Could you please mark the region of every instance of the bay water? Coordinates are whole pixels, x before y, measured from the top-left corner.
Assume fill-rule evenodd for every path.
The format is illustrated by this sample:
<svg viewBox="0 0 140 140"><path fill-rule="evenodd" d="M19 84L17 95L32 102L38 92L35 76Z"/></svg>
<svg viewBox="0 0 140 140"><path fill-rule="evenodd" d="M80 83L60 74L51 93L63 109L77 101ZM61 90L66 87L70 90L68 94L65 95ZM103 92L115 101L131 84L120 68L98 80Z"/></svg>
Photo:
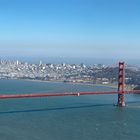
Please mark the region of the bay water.
<svg viewBox="0 0 140 140"><path fill-rule="evenodd" d="M0 100L0 140L140 140L140 96L136 95L129 95L125 96L126 103L126 107L122 108L113 105L117 103L117 95L94 95L90 96L81 96L55 97L41 98L19 99L12 99ZM100 91L111 91L118 90L110 87L101 86L85 85L71 84L61 83L43 82L39 82L19 80L0 80L0 94L14 94L37 93L60 93L67 92Z"/></svg>

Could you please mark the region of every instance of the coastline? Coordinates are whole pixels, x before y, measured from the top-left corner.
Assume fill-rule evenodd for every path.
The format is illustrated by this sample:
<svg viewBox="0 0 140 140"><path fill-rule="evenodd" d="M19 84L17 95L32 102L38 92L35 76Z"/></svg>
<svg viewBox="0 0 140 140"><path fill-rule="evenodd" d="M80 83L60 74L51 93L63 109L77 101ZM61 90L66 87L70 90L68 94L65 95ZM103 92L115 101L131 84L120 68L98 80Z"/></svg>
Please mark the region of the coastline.
<svg viewBox="0 0 140 140"><path fill-rule="evenodd" d="M49 81L39 80L25 79L0 79L1 80L14 80L27 81L36 82L40 82L53 83L61 83L75 85L79 85L83 86L81 85L90 86L103 87L107 87L117 89L117 85L111 84L99 84L85 83L71 82L55 81Z"/></svg>
<svg viewBox="0 0 140 140"><path fill-rule="evenodd" d="M70 82L56 81L50 81L38 80L24 79L8 79L11 80L22 80L26 81L39 82L53 83L59 83L68 84L75 85L79 85L83 86L81 85L90 86L103 87L113 88L114 89L118 89L118 85L116 84L117 85L111 84L98 84L86 83L82 83L78 82L80 83L76 82ZM127 85L126 88L128 90L133 90L133 87L131 85Z"/></svg>

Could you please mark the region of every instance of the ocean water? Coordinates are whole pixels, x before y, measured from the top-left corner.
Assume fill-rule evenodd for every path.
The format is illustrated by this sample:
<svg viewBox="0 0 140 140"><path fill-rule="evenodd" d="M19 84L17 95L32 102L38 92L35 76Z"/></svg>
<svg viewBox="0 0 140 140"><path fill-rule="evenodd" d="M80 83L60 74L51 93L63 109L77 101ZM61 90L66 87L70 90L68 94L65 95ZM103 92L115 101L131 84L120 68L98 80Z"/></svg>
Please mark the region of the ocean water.
<svg viewBox="0 0 140 140"><path fill-rule="evenodd" d="M125 98L127 106L123 108L120 108L113 105L117 103L117 95L93 95L95 96L55 97L44 98L22 99L14 99L0 100L0 140L113 140L140 140L140 96L132 95L127 95ZM107 87L95 86L79 85L59 83L39 82L27 81L21 80L0 80L0 94L33 93L40 93L67 92L90 91L106 91L117 90L112 88Z"/></svg>

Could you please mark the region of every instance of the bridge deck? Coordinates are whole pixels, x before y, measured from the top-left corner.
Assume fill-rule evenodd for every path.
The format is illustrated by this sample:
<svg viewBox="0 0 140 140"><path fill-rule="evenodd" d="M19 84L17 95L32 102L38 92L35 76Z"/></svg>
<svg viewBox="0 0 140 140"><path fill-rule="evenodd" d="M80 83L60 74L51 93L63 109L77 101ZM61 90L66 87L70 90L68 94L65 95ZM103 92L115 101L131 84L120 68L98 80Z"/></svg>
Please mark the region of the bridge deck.
<svg viewBox="0 0 140 140"><path fill-rule="evenodd" d="M0 94L0 99L5 99L20 98L33 98L37 97L35 98L40 97L48 97L63 96L73 96L88 95L95 95L110 94L135 94L133 93L138 94L140 93L140 90L130 90L126 91L122 92L124 93L116 91L104 92L72 92L68 93L70 92L62 93L40 93L24 94Z"/></svg>

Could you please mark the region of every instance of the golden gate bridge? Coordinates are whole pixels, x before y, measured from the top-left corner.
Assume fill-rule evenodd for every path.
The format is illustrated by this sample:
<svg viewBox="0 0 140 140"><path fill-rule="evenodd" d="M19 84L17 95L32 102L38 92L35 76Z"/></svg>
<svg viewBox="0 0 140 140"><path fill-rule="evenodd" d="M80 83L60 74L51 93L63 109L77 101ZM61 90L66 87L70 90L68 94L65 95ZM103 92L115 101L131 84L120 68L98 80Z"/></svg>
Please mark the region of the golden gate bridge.
<svg viewBox="0 0 140 140"><path fill-rule="evenodd" d="M118 94L118 100L117 104L119 107L123 107L125 106L125 102L124 95L127 94L139 94L140 92L140 90L125 90L125 63L123 62L119 62L118 71L118 90L116 91L111 91L107 92L109 91L103 92L73 92L57 93L40 93L24 94L0 94L0 99L6 99L23 98L27 98L48 97L65 96L75 96L90 95L94 95L111 94Z"/></svg>

